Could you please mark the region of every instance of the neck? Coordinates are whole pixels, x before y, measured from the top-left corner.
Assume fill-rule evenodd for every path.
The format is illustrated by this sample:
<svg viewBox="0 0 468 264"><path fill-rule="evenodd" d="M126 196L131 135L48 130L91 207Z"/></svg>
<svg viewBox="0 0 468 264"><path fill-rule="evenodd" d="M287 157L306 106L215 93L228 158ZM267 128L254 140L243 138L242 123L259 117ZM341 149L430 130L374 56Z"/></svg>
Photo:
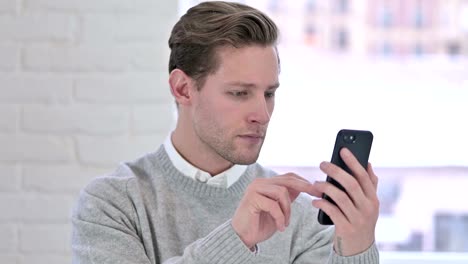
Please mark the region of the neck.
<svg viewBox="0 0 468 264"><path fill-rule="evenodd" d="M198 138L192 128L183 126L183 122L178 122L176 128L171 136L172 143L180 155L191 164L200 169L207 172L211 175L216 175L228 169L234 165L220 156Z"/></svg>

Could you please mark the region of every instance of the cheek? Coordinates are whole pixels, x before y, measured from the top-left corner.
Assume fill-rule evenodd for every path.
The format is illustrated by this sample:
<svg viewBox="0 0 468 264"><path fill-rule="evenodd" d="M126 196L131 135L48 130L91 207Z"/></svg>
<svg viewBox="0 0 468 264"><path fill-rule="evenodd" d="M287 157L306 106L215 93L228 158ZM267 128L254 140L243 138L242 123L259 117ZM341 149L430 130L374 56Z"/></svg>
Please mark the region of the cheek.
<svg viewBox="0 0 468 264"><path fill-rule="evenodd" d="M234 102L223 96L219 96L215 98L214 98L209 102L204 102L210 105L208 110L211 111L211 115L216 117L216 119L226 119L231 118L231 119L235 118L236 115L241 115L243 110L238 103Z"/></svg>
<svg viewBox="0 0 468 264"><path fill-rule="evenodd" d="M212 97L214 98L203 98L199 101L197 109L198 115L202 122L210 123L211 126L222 127L232 119L232 113L235 113L235 109L229 107L228 103L222 98L216 97L218 98Z"/></svg>
<svg viewBox="0 0 468 264"><path fill-rule="evenodd" d="M270 109L270 114L272 114L274 110L275 106L275 103L274 98L269 105Z"/></svg>
<svg viewBox="0 0 468 264"><path fill-rule="evenodd" d="M269 102L267 104L268 111L270 116L272 116L275 106L275 104L274 99Z"/></svg>
<svg viewBox="0 0 468 264"><path fill-rule="evenodd" d="M248 116L249 107L247 105L243 105L221 94L215 95L209 95L201 96L197 98L197 114L199 121L208 123L212 126L214 126L227 132L226 130L231 130L234 128L242 125L242 121ZM273 104L269 104L268 107L270 112L273 111Z"/></svg>

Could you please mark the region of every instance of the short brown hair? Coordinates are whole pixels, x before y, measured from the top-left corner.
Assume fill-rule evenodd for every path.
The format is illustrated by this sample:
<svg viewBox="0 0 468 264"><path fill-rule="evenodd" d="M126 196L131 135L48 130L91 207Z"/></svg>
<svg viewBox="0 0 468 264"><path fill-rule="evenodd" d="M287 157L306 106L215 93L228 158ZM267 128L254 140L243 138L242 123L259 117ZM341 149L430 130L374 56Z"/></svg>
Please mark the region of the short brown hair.
<svg viewBox="0 0 468 264"><path fill-rule="evenodd" d="M236 48L240 48L248 45L258 45L265 46L272 45L276 46L279 33L276 25L269 17L260 11L244 4L219 1L210 1L201 3L189 9L174 26L169 41L169 46L171 50L169 64L169 72L177 68L183 71L189 76L195 80L199 89L203 86L207 75L215 72L219 66L219 60L216 55L217 48L225 46L232 46Z"/></svg>

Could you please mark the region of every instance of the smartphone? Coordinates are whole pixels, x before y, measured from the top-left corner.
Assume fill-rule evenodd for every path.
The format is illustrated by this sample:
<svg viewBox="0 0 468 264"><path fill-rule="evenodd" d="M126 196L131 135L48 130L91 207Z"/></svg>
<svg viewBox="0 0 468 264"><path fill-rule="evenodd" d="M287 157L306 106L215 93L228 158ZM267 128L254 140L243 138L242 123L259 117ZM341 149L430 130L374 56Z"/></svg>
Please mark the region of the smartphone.
<svg viewBox="0 0 468 264"><path fill-rule="evenodd" d="M373 134L369 131L363 130L359 130L341 129L337 134L331 160L331 163L335 164L340 167L348 173L352 175L351 171L346 165L340 156L339 151L344 147L348 148L353 154L364 168L367 168L370 152L373 140ZM318 220L320 224L325 225L333 225L333 222L327 214L323 211L319 210L318 216ZM346 191L337 181L327 175L326 181L331 183L336 186L341 190ZM322 198L327 200L336 205L336 203L329 197L325 194L323 194Z"/></svg>

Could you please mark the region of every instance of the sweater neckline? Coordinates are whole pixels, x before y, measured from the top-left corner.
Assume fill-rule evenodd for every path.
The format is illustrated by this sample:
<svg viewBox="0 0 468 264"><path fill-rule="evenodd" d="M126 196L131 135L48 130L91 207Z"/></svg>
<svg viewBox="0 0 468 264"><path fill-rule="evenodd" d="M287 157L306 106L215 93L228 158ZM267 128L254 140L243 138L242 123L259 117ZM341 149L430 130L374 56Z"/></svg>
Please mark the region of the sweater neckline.
<svg viewBox="0 0 468 264"><path fill-rule="evenodd" d="M237 181L228 188L223 188L209 185L195 180L182 174L172 163L164 147L161 145L158 150L154 153L155 157L155 160L160 160L156 164L161 170L163 174L163 178L185 192L200 197L237 197L242 196L245 190L254 178L253 171L254 163L253 165L249 165L245 171Z"/></svg>

